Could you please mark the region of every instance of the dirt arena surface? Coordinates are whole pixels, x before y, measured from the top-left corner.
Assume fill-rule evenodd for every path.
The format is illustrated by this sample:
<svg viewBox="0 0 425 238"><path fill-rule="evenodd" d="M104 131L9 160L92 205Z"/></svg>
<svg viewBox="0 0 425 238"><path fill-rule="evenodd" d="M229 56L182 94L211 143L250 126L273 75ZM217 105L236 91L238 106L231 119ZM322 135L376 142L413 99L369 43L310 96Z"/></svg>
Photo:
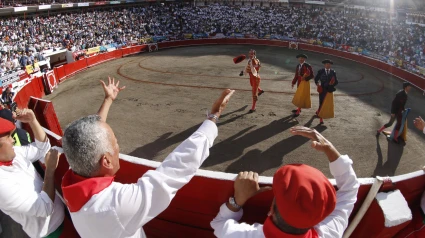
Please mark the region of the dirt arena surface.
<svg viewBox="0 0 425 238"><path fill-rule="evenodd" d="M83 116L96 113L103 99L103 91L98 81L113 77L127 87L119 96L112 106L107 120L117 136L122 153L160 162L181 142L193 133L204 119L206 112L225 87L237 90L219 121L219 134L211 151L210 157L203 163L203 169L235 173L246 170L252 170L266 176L272 176L278 167L290 163L303 163L315 166L331 178L326 157L312 149L309 140L290 134L289 128L298 124L315 128L334 144L341 154L348 154L353 160L358 177L398 175L418 170L425 164L425 136L414 128L412 121L418 115L425 117L424 98L421 91L412 88L406 107L412 108L409 118L408 142L399 144L388 142L383 135L376 137L376 130L389 121L391 102L396 92L402 88L402 81L378 70L347 60L319 54L274 47L228 45L224 46L205 46L170 49L124 58L99 65L68 79L51 95L45 98L52 101L63 129L71 122ZM295 56L299 53L306 53L315 73L322 67L321 61L326 58L332 59L340 82L335 93L335 119L325 120L325 126L319 126L319 119L314 117L318 104L315 82L311 81L313 108L305 111L296 119L290 118L294 107L291 102L296 89L291 89L291 83L297 63ZM255 48L262 64L261 75L261 88L266 91L259 99L256 113L248 114L252 101L248 76L238 77L239 73L245 66L247 61L237 65L232 62L232 58L242 53L247 55L250 48Z"/></svg>

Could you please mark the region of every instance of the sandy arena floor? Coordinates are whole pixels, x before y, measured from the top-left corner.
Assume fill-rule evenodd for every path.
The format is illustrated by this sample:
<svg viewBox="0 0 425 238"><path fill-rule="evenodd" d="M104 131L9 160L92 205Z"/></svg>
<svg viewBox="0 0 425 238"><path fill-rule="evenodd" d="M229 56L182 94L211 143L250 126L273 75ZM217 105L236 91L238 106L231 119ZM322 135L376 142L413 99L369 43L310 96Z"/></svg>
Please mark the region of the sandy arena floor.
<svg viewBox="0 0 425 238"><path fill-rule="evenodd" d="M106 80L109 75L121 81L121 85L128 86L114 103L109 114L108 121L117 137L123 153L160 162L182 141L195 131L204 118L206 112L225 87L237 90L219 122L219 135L209 157L203 165L204 169L235 173L246 170L252 170L271 177L277 168L287 163L305 163L316 167L331 178L326 157L312 149L309 140L290 134L289 128L296 125L314 127L333 143L342 154L348 154L353 160L358 177L397 175L419 170L425 163L424 135L414 129L412 121L418 115L425 117L424 97L420 91L415 89L410 93L407 107L412 108L409 118L408 141L404 144L389 143L384 136L375 137L376 130L388 121L391 102L396 92L401 89L402 81L378 70L348 60L307 52L315 73L322 67L321 61L326 58L332 58L340 83L335 94L335 108L336 118L325 121L325 126L318 126L319 120L313 116L319 104L313 81L312 92L313 108L304 111L296 120L291 119L292 99L295 89L291 89L291 82L297 62L295 55L302 52L283 48L260 46L239 46L231 45L180 48L142 54L105 63L78 74L68 79L51 95L45 97L53 102L63 129L74 120L86 115L96 113L103 99L103 91L98 80ZM251 106L249 78L238 76L247 61L235 66L231 59L240 53L247 54L250 48L255 48L262 63L261 86L265 91L257 103L257 113L247 114Z"/></svg>

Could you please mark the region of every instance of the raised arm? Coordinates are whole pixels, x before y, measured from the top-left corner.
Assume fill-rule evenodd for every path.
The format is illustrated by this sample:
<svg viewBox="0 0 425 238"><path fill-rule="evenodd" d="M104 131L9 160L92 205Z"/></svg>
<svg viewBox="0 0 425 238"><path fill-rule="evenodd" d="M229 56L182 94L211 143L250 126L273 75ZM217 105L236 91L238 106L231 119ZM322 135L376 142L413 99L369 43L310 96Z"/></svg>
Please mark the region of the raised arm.
<svg viewBox="0 0 425 238"><path fill-rule="evenodd" d="M42 190L48 195L52 202L55 200L55 188L54 183L55 177L54 177L56 169L58 165L60 154L57 150L51 149L47 154L45 159L45 163L46 167L43 186Z"/></svg>
<svg viewBox="0 0 425 238"><path fill-rule="evenodd" d="M14 119L18 120L24 123L28 123L30 126L36 140L40 142L47 142L48 140L47 136L43 129L36 118L33 111L29 109L25 108L26 109L18 109L16 110L16 114L14 115Z"/></svg>
<svg viewBox="0 0 425 238"><path fill-rule="evenodd" d="M113 101L117 98L118 95L121 90L125 89L125 86L120 88L118 87L120 82L118 80L116 84L115 83L115 79L113 78L108 77L108 85L106 85L101 79L100 81L103 87L105 93L105 97L103 102L97 114L100 116L103 122L106 122L107 117L110 107L111 106Z"/></svg>
<svg viewBox="0 0 425 238"><path fill-rule="evenodd" d="M173 198L178 190L190 181L203 162L209 155L209 149L212 145L217 135L216 119L212 118L204 121L197 131L195 132L171 153L156 170L151 170L147 172L140 178L136 184L128 185L124 185L117 195L119 200L120 205L117 210L118 216L126 231L132 234L138 229L151 220L167 208ZM214 104L211 113L218 118L221 114L234 91L229 90L225 90L221 96Z"/></svg>
<svg viewBox="0 0 425 238"><path fill-rule="evenodd" d="M336 149L331 142L330 142L314 129L302 127L295 127L290 130L295 135L300 135L311 139L313 141L311 146L317 150L325 153L329 161L330 170L335 178L337 184L338 190L336 193L337 201L336 206L333 212L315 227L315 229L319 234L320 237L325 238L342 237L343 233L347 227L349 217L354 207L354 205L357 199L357 193L360 185L352 166L352 160L346 155L341 156L341 155Z"/></svg>

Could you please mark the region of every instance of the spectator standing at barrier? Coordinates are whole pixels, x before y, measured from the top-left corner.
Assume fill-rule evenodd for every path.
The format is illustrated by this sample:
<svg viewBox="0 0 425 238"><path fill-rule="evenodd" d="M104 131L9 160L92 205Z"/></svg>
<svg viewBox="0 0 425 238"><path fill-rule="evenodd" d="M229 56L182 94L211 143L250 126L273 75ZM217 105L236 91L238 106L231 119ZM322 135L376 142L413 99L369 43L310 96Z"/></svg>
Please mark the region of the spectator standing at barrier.
<svg viewBox="0 0 425 238"><path fill-rule="evenodd" d="M170 154L157 169L146 172L135 184L123 184L113 181L115 175L120 168L119 155L119 146L112 130L106 122L107 114L112 103L123 88L118 88L119 81L115 86L114 80L109 80L108 86L102 82L105 93L105 99L97 115L88 116L71 123L65 131L63 139L63 148L71 169L65 175L62 182L62 191L76 229L82 238L101 237L105 238L136 237L145 237L142 227L166 209L178 190L190 181L202 163L209 156L209 149L212 145L217 135L217 127L215 123L227 104L234 91L226 89L213 105L210 115L196 131Z"/></svg>
<svg viewBox="0 0 425 238"><path fill-rule="evenodd" d="M311 108L311 104L310 85L309 80L314 78L314 73L311 65L305 62L308 57L304 54L300 54L295 57L300 61L296 68L295 73L294 79L292 81L292 89L297 83L297 90L292 101L295 106L297 106L297 110L293 110L294 118L299 116L302 108Z"/></svg>
<svg viewBox="0 0 425 238"><path fill-rule="evenodd" d="M393 125L394 121L397 120L396 126L394 128L394 134L393 139L396 143L397 142L400 135L399 133L404 122L403 119L403 114L405 109L405 105L407 101L408 97L408 92L409 92L411 88L411 84L408 82L404 82L403 85L403 89L398 92L392 102L391 109L391 116L389 122L383 126L377 131L377 136L387 128Z"/></svg>
<svg viewBox="0 0 425 238"><path fill-rule="evenodd" d="M18 54L16 54L13 59L12 61L13 65L13 67L12 65L13 69L15 69L19 68L19 58Z"/></svg>
<svg viewBox="0 0 425 238"><path fill-rule="evenodd" d="M249 113L252 113L256 111L256 104L258 100L258 96L259 96L265 92L260 87L261 80L259 72L261 67L261 63L259 59L256 56L256 51L251 49L249 52L249 57L248 64L245 70L245 72L249 74L250 80L250 84L252 88L252 107L249 111Z"/></svg>
<svg viewBox="0 0 425 238"><path fill-rule="evenodd" d="M22 67L26 67L28 64L28 56L24 54L20 56L19 62L21 66Z"/></svg>
<svg viewBox="0 0 425 238"><path fill-rule="evenodd" d="M35 142L29 145L16 147L13 146L14 140L11 135L15 129L15 125L6 119L0 118L0 199L0 209L18 223L22 225L24 231L31 237L59 237L63 228L62 224L64 219L64 206L60 199L55 195L54 178L55 171L59 160L59 153L55 150L50 150L50 145L47 136L38 122L33 112L29 109L17 110L16 119L29 124L34 134ZM40 160L46 165L46 169L44 181L36 171L31 163Z"/></svg>
<svg viewBox="0 0 425 238"><path fill-rule="evenodd" d="M13 119L13 114L11 110L7 109L2 109L4 110L0 110L0 118L6 119L7 120L14 124L15 124L16 128L12 133L12 137L14 141L14 146L26 146L30 144L31 144L31 138L29 133L23 129L18 126L19 123L16 123L14 117ZM34 167L42 178L44 178L45 172L37 160L33 164Z"/></svg>
<svg viewBox="0 0 425 238"><path fill-rule="evenodd" d="M31 143L31 139L29 133L26 131L20 128L16 127L12 134L12 137L14 141L14 146L25 146L30 144ZM13 113L8 109L3 109L1 110L0 111L0 118L6 119L7 120L14 124L15 124L15 120L13 118Z"/></svg>
<svg viewBox="0 0 425 238"><path fill-rule="evenodd" d="M8 70L5 63L1 63L0 68L0 75L2 75L2 76L6 73L7 73Z"/></svg>
<svg viewBox="0 0 425 238"><path fill-rule="evenodd" d="M324 124L323 118L325 117L325 119L334 117L334 107L333 92L336 90L335 87L338 83L338 82L335 70L331 69L331 65L333 65L333 61L327 59L322 61L324 68L319 70L314 79L317 86L317 90L319 94L319 107L317 111L316 110L316 114L320 119L320 125Z"/></svg>
<svg viewBox="0 0 425 238"><path fill-rule="evenodd" d="M238 223L243 214L242 206L253 196L270 188L260 188L258 182L259 177L257 173L251 172L240 172L234 184L234 196L226 203L221 206L218 214L211 223L215 235L220 238L269 237L294 237L313 238L317 237L328 238L334 238L341 237L348 224L348 220L357 199L357 193L360 185L352 166L352 160L346 155L341 155L332 144L314 129L302 127L295 127L291 129L292 134L303 136L312 140L312 147L321 152L325 153L328 158L330 170L335 178L338 189L336 193L333 186L325 176L318 170L309 166L300 164L285 165L277 170L273 178L272 190L275 195L267 218L263 225L259 224L250 225L245 223Z"/></svg>
<svg viewBox="0 0 425 238"><path fill-rule="evenodd" d="M13 98L15 94L14 91L13 93L10 87L7 87L3 93L2 91L2 98L1 98L3 102L3 104L7 105L9 108L13 102Z"/></svg>

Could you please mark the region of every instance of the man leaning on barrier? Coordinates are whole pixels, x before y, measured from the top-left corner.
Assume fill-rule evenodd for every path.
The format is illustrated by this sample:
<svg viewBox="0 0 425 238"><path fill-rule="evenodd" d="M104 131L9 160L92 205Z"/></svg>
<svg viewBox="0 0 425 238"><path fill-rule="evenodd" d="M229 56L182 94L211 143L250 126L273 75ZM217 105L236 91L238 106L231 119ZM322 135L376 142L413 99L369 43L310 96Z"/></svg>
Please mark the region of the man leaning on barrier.
<svg viewBox="0 0 425 238"><path fill-rule="evenodd" d="M105 121L110 106L122 88L118 88L119 81L116 85L114 80L109 79L109 86L102 82L105 93L105 99L97 115L88 116L71 123L65 131L63 139L63 148L71 169L65 175L62 182L62 190L74 224L79 234L84 238L100 237L104 238L137 237L146 237L141 227L166 209L178 190L190 181L200 166L209 154L209 149L212 145L217 135L216 121L226 106L234 91L226 89L213 105L210 116L203 123L196 132L178 146L162 163L156 170L149 170L134 184L122 184L114 181L114 177L120 167L119 156L119 146L113 131Z"/></svg>
<svg viewBox="0 0 425 238"><path fill-rule="evenodd" d="M218 214L211 223L215 235L220 238L243 238L248 237L287 238L291 237L306 238L334 238L341 237L348 224L348 219L354 207L359 187L359 182L352 167L352 160L346 155L341 155L330 142L315 130L303 127L295 127L291 129L292 134L303 136L312 140L312 147L318 151L322 152L328 157L330 171L335 178L338 189L337 192L322 172L310 166L301 164L292 164L283 166L277 170L273 178L272 188L265 187L260 188L258 182L258 174L253 172L240 172L234 184L235 191L234 196L221 206ZM251 225L238 222L243 214L242 208L246 201L256 194L269 189L273 189L274 198L267 218L263 225L258 223Z"/></svg>
<svg viewBox="0 0 425 238"><path fill-rule="evenodd" d="M22 225L24 231L32 238L45 237L59 237L62 231L65 211L62 201L55 195L54 180L54 176L59 159L59 155L55 149L50 151L50 146L49 141L45 133L35 117L34 113L28 109L18 110L15 119L19 120L24 123L29 123L31 129L34 134L35 142L25 146L13 146L14 142L12 135L16 128L14 124L6 119L0 118L0 209L18 223ZM44 182L31 163L39 160L46 164Z"/></svg>

